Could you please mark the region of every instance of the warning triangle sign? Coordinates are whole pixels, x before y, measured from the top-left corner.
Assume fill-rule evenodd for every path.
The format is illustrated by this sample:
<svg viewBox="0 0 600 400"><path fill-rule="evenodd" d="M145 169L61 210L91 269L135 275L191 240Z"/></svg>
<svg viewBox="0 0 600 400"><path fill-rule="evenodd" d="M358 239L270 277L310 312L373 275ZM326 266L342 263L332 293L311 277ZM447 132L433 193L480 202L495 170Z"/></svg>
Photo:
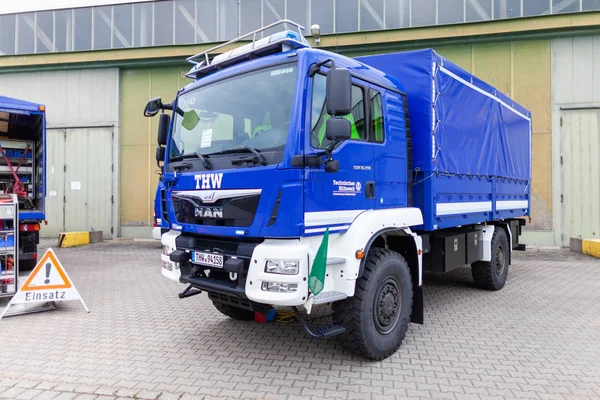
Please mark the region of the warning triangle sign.
<svg viewBox="0 0 600 400"><path fill-rule="evenodd" d="M11 300L0 317L1 318L12 304L28 304L54 302L59 301L80 300L87 312L90 312L53 250L49 248L39 261L24 283Z"/></svg>
<svg viewBox="0 0 600 400"><path fill-rule="evenodd" d="M53 251L50 248L39 261L21 288L20 291L28 291L54 289L67 289L73 287L63 268Z"/></svg>

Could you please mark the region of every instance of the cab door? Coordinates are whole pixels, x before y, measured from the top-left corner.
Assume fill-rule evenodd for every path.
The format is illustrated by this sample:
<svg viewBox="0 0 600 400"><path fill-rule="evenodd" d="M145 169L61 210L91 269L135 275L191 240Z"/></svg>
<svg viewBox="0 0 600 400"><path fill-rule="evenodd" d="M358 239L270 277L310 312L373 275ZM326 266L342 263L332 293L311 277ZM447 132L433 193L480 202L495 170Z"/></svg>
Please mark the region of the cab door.
<svg viewBox="0 0 600 400"><path fill-rule="evenodd" d="M374 155L373 144L369 142L368 109L365 101L368 97L368 87L356 79L352 81L352 112L342 118L350 119L352 129L351 139L337 145L333 152L333 159L339 160L339 171L331 173L325 172L325 168L306 167L305 182L305 235L320 235L328 228L332 234L346 231L354 219L361 213L374 207ZM325 133L326 122L330 117L326 112L326 76L321 74L316 74L309 85L306 122L305 155L313 155L323 151L329 143Z"/></svg>

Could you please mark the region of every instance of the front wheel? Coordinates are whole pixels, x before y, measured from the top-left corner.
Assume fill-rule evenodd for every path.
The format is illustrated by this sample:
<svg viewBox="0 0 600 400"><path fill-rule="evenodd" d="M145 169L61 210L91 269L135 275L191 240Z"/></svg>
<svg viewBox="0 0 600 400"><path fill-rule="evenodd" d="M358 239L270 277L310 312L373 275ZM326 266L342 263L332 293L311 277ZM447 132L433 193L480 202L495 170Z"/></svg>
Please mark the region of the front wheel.
<svg viewBox="0 0 600 400"><path fill-rule="evenodd" d="M334 323L341 325L346 328L346 333L340 337L345 346L350 350L371 360L382 360L393 354L400 346L404 338L409 325L412 310L413 300L412 280L409 268L404 258L398 253L383 248L375 248L370 251L366 262L363 276L357 280L354 297L332 304Z"/></svg>

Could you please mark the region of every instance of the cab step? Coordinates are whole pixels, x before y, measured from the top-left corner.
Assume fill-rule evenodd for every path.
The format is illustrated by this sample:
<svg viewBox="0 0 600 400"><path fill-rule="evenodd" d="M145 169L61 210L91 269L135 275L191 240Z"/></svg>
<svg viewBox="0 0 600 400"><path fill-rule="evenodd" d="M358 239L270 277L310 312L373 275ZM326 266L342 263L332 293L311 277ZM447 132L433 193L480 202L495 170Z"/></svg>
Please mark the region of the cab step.
<svg viewBox="0 0 600 400"><path fill-rule="evenodd" d="M315 329L314 331L310 328L302 313L298 309L297 307L293 307L296 314L295 315L296 320L301 324L310 337L321 339L326 339L335 336L340 335L346 332L346 330L343 326L334 324L327 326Z"/></svg>
<svg viewBox="0 0 600 400"><path fill-rule="evenodd" d="M322 292L320 293L314 298L313 305L317 305L329 303L346 299L348 297L346 293L333 291L328 291L330 292Z"/></svg>

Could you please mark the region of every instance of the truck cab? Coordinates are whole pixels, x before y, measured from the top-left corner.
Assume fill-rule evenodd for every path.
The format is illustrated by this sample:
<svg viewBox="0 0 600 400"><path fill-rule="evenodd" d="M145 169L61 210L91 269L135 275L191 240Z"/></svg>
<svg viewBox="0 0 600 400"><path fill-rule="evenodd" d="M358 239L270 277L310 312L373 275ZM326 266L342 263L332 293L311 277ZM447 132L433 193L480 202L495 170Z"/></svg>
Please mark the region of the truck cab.
<svg viewBox="0 0 600 400"><path fill-rule="evenodd" d="M412 171L410 123L406 92L397 78L353 59L310 47L297 24L284 20L188 59L194 66L187 75L194 81L179 91L174 101L166 105L158 98L150 100L144 112L149 117L160 113L157 161L163 162L161 219L170 229L163 234L162 274L188 286L178 295L183 298L206 292L217 309L232 318L252 320L255 312L265 313L272 307L293 307L297 318L311 336L323 338L338 335L353 351L372 359L382 359L392 354L400 345L410 322L423 323L422 279L423 253L429 251L430 236L425 230L422 209L412 206ZM314 306L332 303L334 324L316 331L309 327L298 307L310 313ZM297 28L258 39L263 31L283 23ZM210 58L224 46L252 37L252 42Z"/></svg>

